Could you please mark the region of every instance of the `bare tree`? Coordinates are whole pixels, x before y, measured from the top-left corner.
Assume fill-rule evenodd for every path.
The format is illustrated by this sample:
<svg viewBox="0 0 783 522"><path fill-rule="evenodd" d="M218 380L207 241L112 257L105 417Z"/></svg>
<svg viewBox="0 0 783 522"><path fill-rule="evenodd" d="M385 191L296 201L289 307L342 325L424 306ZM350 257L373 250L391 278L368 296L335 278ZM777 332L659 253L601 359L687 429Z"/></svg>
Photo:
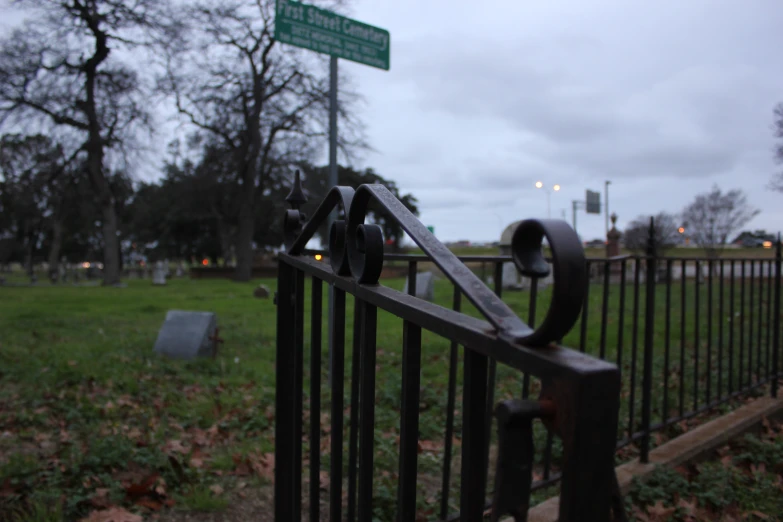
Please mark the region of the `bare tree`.
<svg viewBox="0 0 783 522"><path fill-rule="evenodd" d="M117 213L106 166L107 152L127 144L138 125L147 123L149 118L139 75L122 60L121 53L136 49L151 42L152 31L162 28L164 0L19 0L15 3L30 15L29 21L0 43L0 127L29 126L44 128L64 129L79 137L76 150L85 154L90 182L101 211L101 222L104 256L104 285L119 282L120 268ZM112 53L116 48L121 54Z"/></svg>
<svg viewBox="0 0 783 522"><path fill-rule="evenodd" d="M624 246L629 250L634 251L643 251L646 249L649 236L650 217L654 217L655 242L657 251L658 252L674 247L679 241L680 217L663 211L654 216L649 216L642 215L631 221L623 233Z"/></svg>
<svg viewBox="0 0 783 522"><path fill-rule="evenodd" d="M773 126L773 132L774 136L778 141L774 150L774 158L777 163L783 165L783 103L779 103L773 110L774 119ZM773 174L773 177L769 185L769 188L776 191L783 192L783 171Z"/></svg>
<svg viewBox="0 0 783 522"><path fill-rule="evenodd" d="M189 26L184 38L171 43L167 57L167 74L160 84L174 97L179 112L191 124L217 138L220 148L227 152L224 162L234 174L239 194L235 206L237 229L234 235L237 260L235 280L248 281L252 274L255 212L264 201L271 177L286 175L284 166L309 159L324 141L328 127L328 76L325 58L314 53L279 44L273 37L274 0L203 0L185 9L184 18ZM344 152L362 144L362 140L349 137L361 135L360 127L348 109L357 98L348 89L340 88L340 113L341 142Z"/></svg>
<svg viewBox="0 0 783 522"><path fill-rule="evenodd" d="M693 202L686 207L682 213L683 225L688 236L698 245L704 248L709 257L717 257L731 235L739 230L754 218L760 211L749 204L746 196L742 190L736 189L723 193L718 186L714 185L711 191L697 195Z"/></svg>

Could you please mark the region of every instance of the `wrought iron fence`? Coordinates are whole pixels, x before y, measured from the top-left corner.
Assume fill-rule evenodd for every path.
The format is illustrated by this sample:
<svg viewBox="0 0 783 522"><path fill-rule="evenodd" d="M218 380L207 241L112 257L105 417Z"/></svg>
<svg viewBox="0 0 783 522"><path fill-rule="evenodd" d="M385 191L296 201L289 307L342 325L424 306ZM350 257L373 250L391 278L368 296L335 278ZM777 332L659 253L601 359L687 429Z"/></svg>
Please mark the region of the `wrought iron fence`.
<svg viewBox="0 0 783 522"><path fill-rule="evenodd" d="M748 396L766 385L773 398L777 396L779 379L783 376L779 359L780 337L781 241L766 258L659 257L650 235L647 254L586 259L585 306L579 316L578 327L559 341L568 346L577 346L580 351L615 363L621 372L621 395L617 442L617 450L632 446L642 462L647 462L655 433L676 429L681 422L709 412L733 400ZM549 304L549 290L543 287L541 278L528 278L510 291L504 281L504 265L512 264L512 256L459 256L483 281L492 285L498 297L516 297L516 312L527 315L527 324L535 326L539 307ZM536 438L545 444L545 450L537 462L538 479L533 482L533 490L544 488L559 480L562 451L554 443L552 434L538 429ZM415 265L426 261L426 255L387 255L387 261ZM536 378L524 373L521 397L526 398L541 387ZM449 489L449 453L445 453L443 480L445 490ZM459 384L454 373L450 373L449 397ZM448 417L445 430L445 440L453 433L453 419ZM444 500L440 514L445 519L446 504ZM450 369L457 359L451 358Z"/></svg>
<svg viewBox="0 0 783 522"><path fill-rule="evenodd" d="M335 187L308 221L297 209L305 201L297 177L284 223L287 251L279 256L277 315L275 466L275 520L328 520L419 519L420 440L421 394L429 384L422 379L423 332L430 332L449 341L448 383L439 509L431 518L480 521L489 507L492 521L507 513L525 521L534 474L542 458L549 462L556 446L561 499L560 521L609 521L613 510L617 519L624 517L614 467L621 376L616 364L560 346L578 320L590 284L583 250L574 231L562 221L523 221L513 237L511 258L485 260L495 264L495 291L436 239L384 186ZM388 313L402 319L402 350L396 471L374 467L378 440L376 416L390 412L376 408L379 315ZM546 305L538 302L533 282L527 324L502 299L502 262L509 262L533 281L552 276ZM380 227L364 223L369 203L383 206L427 255L404 257L385 255ZM419 264L430 262L453 284L451 308L416 298L415 277ZM334 208L342 208L345 217L331 226L327 266L303 248ZM322 384L326 366L322 356L324 282L334 288L330 334L332 373L328 389ZM407 294L377 283L385 260L407 262L410 284ZM398 490L387 512L378 513L375 483L382 474L392 473ZM522 400L498 387L499 376L523 383ZM538 433L546 433L546 451L533 453ZM543 257L542 242L546 238L552 251L551 263ZM353 296L352 332L346 304L346 296ZM460 477L457 492L452 475L457 459ZM493 408L497 417L497 444L493 443ZM538 400L528 400L533 382L537 385ZM535 328L536 311L547 310ZM305 327L309 330L309 354L305 349ZM460 456L453 455L455 442L461 446ZM353 341L350 351L346 348L347 332ZM457 375L462 346L462 376ZM306 374L303 361L309 356L310 368ZM330 425L321 427L322 412ZM310 406L305 410L306 387ZM491 501L486 496L491 479ZM311 280L307 298L306 278Z"/></svg>

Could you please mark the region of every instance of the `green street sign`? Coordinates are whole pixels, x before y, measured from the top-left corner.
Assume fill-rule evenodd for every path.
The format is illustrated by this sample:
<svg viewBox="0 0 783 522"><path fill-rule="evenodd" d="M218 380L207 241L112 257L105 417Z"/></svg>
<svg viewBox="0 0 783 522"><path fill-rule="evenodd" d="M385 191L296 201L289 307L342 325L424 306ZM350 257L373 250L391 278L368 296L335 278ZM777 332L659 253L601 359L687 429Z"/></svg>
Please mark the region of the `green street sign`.
<svg viewBox="0 0 783 522"><path fill-rule="evenodd" d="M388 31L353 20L314 6L289 0L276 0L276 8L274 38L278 41L385 70L390 69L390 35Z"/></svg>
<svg viewBox="0 0 783 522"><path fill-rule="evenodd" d="M434 226L427 226L428 231L433 234L434 234Z"/></svg>

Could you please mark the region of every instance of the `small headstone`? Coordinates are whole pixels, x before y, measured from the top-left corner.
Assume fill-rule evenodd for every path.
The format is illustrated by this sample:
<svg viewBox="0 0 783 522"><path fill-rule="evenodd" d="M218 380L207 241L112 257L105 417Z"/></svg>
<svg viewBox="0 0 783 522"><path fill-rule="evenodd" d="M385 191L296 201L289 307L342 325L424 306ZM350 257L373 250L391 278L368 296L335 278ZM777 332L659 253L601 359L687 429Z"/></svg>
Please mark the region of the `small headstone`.
<svg viewBox="0 0 783 522"><path fill-rule="evenodd" d="M520 275L513 262L508 262L503 264L502 273L502 285L503 289L516 290L522 287L520 279Z"/></svg>
<svg viewBox="0 0 783 522"><path fill-rule="evenodd" d="M434 274L431 272L418 272L416 278L416 297L432 302L434 299ZM408 281L407 278L403 289L403 293L408 293Z"/></svg>
<svg viewBox="0 0 783 522"><path fill-rule="evenodd" d="M486 279L486 285L491 288L494 288L494 280L493 276L489 275Z"/></svg>
<svg viewBox="0 0 783 522"><path fill-rule="evenodd" d="M270 290L267 286L262 284L257 287L254 291L253 295L257 298L268 298L270 294Z"/></svg>
<svg viewBox="0 0 783 522"><path fill-rule="evenodd" d="M37 277L35 273L31 273L30 276L31 284L34 285L37 283Z"/></svg>
<svg viewBox="0 0 783 522"><path fill-rule="evenodd" d="M162 262L158 261L156 264L155 268L153 272L153 282L152 280L153 285L166 285L166 281L165 268Z"/></svg>
<svg viewBox="0 0 783 522"><path fill-rule="evenodd" d="M217 321L216 313L208 312L169 310L159 333L154 348L155 352L172 358L183 359L193 359L197 357L211 357L215 355Z"/></svg>
<svg viewBox="0 0 783 522"><path fill-rule="evenodd" d="M170 277L171 274L170 269L170 263L168 258L163 261L164 273L164 274L166 278Z"/></svg>
<svg viewBox="0 0 783 522"><path fill-rule="evenodd" d="M116 288L127 288L127 284L122 282L116 282L118 283L113 283L112 286Z"/></svg>
<svg viewBox="0 0 783 522"><path fill-rule="evenodd" d="M180 264L178 264L176 268L175 275L177 277L181 277L184 275L182 265Z"/></svg>

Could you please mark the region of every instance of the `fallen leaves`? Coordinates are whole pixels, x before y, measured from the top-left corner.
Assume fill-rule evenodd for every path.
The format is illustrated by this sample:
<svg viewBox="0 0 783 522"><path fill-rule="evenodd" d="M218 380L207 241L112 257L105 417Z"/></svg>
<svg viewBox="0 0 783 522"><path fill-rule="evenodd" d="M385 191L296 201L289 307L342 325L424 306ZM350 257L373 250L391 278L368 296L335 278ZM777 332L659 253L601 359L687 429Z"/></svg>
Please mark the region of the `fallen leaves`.
<svg viewBox="0 0 783 522"><path fill-rule="evenodd" d="M134 514L123 508L118 507L114 507L105 510L95 511L91 513L88 517L81 519L81 522L143 522L143 518L139 515Z"/></svg>

